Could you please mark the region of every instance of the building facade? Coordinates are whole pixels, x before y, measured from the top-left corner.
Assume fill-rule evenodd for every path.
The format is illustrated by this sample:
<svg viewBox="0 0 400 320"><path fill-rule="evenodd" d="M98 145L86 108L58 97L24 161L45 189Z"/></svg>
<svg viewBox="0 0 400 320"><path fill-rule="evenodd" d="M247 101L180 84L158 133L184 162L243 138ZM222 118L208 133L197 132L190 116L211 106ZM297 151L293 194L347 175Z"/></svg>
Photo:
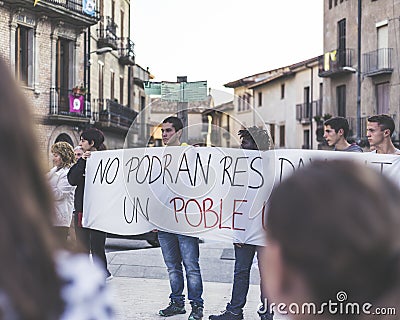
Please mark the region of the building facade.
<svg viewBox="0 0 400 320"><path fill-rule="evenodd" d="M2 40L0 48L2 57L7 61L17 80L21 85L24 93L31 106L37 126L38 134L40 141L40 151L45 162L50 165L50 148L54 142L62 140L77 144L79 136L79 129L89 123L90 112L83 96L74 101L73 87L84 82L85 67L84 63L85 51L84 30L97 22L97 14L83 7L82 1L74 1L66 2L42 0L35 7L32 0L5 0L0 2L0 36Z"/></svg>
<svg viewBox="0 0 400 320"><path fill-rule="evenodd" d="M324 111L335 116L343 116L349 119L352 137L361 140L361 144L366 144L366 118L374 114L385 113L390 115L394 118L396 125L396 132L392 138L398 142L400 97L399 93L399 54L400 44L398 40L399 28L400 2L385 0L324 0L324 54L320 57L319 75L324 78L324 89L323 96Z"/></svg>
<svg viewBox="0 0 400 320"><path fill-rule="evenodd" d="M244 78L225 84L225 86L234 89L234 109L230 116L231 122L230 126L232 134L245 127L256 126L267 129L274 143L274 148L297 148L316 149L321 148L321 135L319 131L322 123L322 80L318 75L318 64L319 58L315 57L295 64L271 70ZM233 140L231 146L239 147L240 140Z"/></svg>
<svg viewBox="0 0 400 320"><path fill-rule="evenodd" d="M247 87L253 90L254 102L254 107L259 119L262 119L263 123L259 120L256 124L258 126L265 126L269 131L275 148L291 148L318 149L320 140L316 133L322 117L322 102L321 98L322 90L322 79L318 77L318 56L280 69L272 75Z"/></svg>
<svg viewBox="0 0 400 320"><path fill-rule="evenodd" d="M133 67L135 63L134 44L130 35L130 0L97 0L96 5L99 12L99 20L97 24L92 26L86 31L88 40L87 75L88 99L90 103L92 114L91 124L104 132L107 148L112 149L123 148L126 137L139 111L134 109L131 93L133 89L133 80L134 76Z"/></svg>

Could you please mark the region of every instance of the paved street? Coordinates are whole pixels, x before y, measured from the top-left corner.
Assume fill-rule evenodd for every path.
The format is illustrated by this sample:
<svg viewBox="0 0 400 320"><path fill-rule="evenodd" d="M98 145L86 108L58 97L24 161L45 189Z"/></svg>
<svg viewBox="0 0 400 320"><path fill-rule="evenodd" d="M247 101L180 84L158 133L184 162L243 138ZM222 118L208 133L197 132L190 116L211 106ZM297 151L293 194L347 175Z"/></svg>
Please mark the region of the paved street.
<svg viewBox="0 0 400 320"><path fill-rule="evenodd" d="M161 249L151 247L146 241L118 239L107 239L107 255L110 271L114 274L114 279L108 282L112 289L115 297L119 319L162 319L158 314L158 310L168 305L169 286L166 268L162 259ZM230 297L234 263L233 256L233 246L226 243L212 242L200 243L200 263L204 282L205 320L211 314L219 313L225 306ZM258 319L256 312L259 301L259 278L257 264L255 263L252 270L250 291L245 309L245 319ZM190 306L187 302L186 314L172 317L171 320L180 320L187 319L190 311Z"/></svg>

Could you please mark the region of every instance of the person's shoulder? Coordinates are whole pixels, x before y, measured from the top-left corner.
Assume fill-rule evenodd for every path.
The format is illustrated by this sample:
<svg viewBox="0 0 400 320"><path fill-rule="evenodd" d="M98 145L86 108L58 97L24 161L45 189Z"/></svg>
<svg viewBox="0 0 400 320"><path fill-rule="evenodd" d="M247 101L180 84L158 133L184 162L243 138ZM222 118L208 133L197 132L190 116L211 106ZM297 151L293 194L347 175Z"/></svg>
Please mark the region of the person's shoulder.
<svg viewBox="0 0 400 320"><path fill-rule="evenodd" d="M363 152L363 150L360 146L355 143L353 143L344 151L353 152Z"/></svg>

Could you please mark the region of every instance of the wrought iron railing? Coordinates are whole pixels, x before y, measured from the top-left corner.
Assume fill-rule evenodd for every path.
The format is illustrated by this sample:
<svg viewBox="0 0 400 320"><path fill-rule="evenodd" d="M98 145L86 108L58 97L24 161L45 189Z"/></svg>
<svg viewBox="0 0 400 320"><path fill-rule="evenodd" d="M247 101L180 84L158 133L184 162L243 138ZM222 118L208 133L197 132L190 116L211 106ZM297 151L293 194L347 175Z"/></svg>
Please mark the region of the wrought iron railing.
<svg viewBox="0 0 400 320"><path fill-rule="evenodd" d="M297 104L296 107L296 120L299 121L303 123L307 123L314 117L322 117L322 99L320 99L307 103Z"/></svg>
<svg viewBox="0 0 400 320"><path fill-rule="evenodd" d="M352 67L353 63L353 59L354 51L353 49L338 49L326 53L319 57L319 76L323 77L327 77L338 73L351 72L344 69L344 67Z"/></svg>
<svg viewBox="0 0 400 320"><path fill-rule="evenodd" d="M114 49L118 49L117 25L111 17L107 16L103 16L100 20L100 28L97 29L98 44L98 48L100 48L108 46Z"/></svg>
<svg viewBox="0 0 400 320"><path fill-rule="evenodd" d="M119 56L119 61L123 64L129 65L133 65L135 62L134 45L133 41L131 41L129 37L124 37L126 38L120 38L119 49L118 48Z"/></svg>
<svg viewBox="0 0 400 320"><path fill-rule="evenodd" d="M126 106L124 106L113 100L109 99L103 100L104 99L99 99L96 101L100 111L94 113L94 121L100 122L106 126L121 127L125 129L129 129L130 128L138 113L134 110Z"/></svg>
<svg viewBox="0 0 400 320"><path fill-rule="evenodd" d="M365 75L370 75L385 72L393 72L392 56L393 50L392 48L382 48L377 50L363 54L363 70L362 70Z"/></svg>
<svg viewBox="0 0 400 320"><path fill-rule="evenodd" d="M91 113L89 99L89 95L74 95L71 89L63 88L50 88L50 106L49 115L59 115L70 116L80 118L91 118Z"/></svg>

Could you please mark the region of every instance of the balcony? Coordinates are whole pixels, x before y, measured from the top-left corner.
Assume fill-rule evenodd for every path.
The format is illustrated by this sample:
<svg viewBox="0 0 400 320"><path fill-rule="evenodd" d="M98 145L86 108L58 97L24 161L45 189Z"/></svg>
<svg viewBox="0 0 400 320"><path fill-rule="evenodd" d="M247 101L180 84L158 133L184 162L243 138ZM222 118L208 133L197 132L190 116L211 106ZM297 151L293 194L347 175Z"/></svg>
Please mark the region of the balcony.
<svg viewBox="0 0 400 320"><path fill-rule="evenodd" d="M353 65L353 61L354 49L339 49L328 52L323 55L319 57L319 77L333 77L349 73L352 72L343 68L346 67L350 67Z"/></svg>
<svg viewBox="0 0 400 320"><path fill-rule="evenodd" d="M365 146L367 142L366 136L367 132L367 121L368 117L361 117L360 120L360 126L361 140L360 144L361 146ZM348 121L349 125L349 131L348 138L355 137L357 133L357 118L355 117L345 117Z"/></svg>
<svg viewBox="0 0 400 320"><path fill-rule="evenodd" d="M94 117L95 125L103 129L107 129L111 131L120 132L126 133L130 128L138 113L134 110L126 106L124 106L113 100L106 99L104 105L104 100L98 99L96 102L99 108L99 112L94 113Z"/></svg>
<svg viewBox="0 0 400 320"><path fill-rule="evenodd" d="M308 102L296 105L296 120L305 125L310 123L310 119L314 117L322 117L322 99L318 99L320 100L316 100L311 103ZM312 115L310 115L311 109L312 111Z"/></svg>
<svg viewBox="0 0 400 320"><path fill-rule="evenodd" d="M69 23L79 27L87 27L94 25L98 22L98 13L96 10L92 10L83 6L83 0L40 0L35 7L33 4L34 0L3 0L2 2L7 4L16 9L21 9L21 17L23 17L25 13L34 12L41 16L46 16L55 20Z"/></svg>
<svg viewBox="0 0 400 320"><path fill-rule="evenodd" d="M63 123L67 122L76 124L83 123L88 123L91 117L90 102L89 104L87 95L77 95L73 94L72 90L61 88L50 88L50 108L47 120L52 123Z"/></svg>
<svg viewBox="0 0 400 320"><path fill-rule="evenodd" d="M372 77L385 74L391 74L393 71L392 59L392 55L393 49L391 48L383 48L364 54L363 55L363 66L364 68L363 73L365 76Z"/></svg>
<svg viewBox="0 0 400 320"><path fill-rule="evenodd" d="M97 48L110 47L115 50L118 49L118 41L117 32L116 30L118 26L117 25L109 16L105 17L103 16L100 20L99 27L97 30L97 37L98 39L97 44Z"/></svg>
<svg viewBox="0 0 400 320"><path fill-rule="evenodd" d="M128 37L120 39L120 46L118 50L119 56L119 62L123 65L133 65L135 64L134 43L129 39L131 38Z"/></svg>

